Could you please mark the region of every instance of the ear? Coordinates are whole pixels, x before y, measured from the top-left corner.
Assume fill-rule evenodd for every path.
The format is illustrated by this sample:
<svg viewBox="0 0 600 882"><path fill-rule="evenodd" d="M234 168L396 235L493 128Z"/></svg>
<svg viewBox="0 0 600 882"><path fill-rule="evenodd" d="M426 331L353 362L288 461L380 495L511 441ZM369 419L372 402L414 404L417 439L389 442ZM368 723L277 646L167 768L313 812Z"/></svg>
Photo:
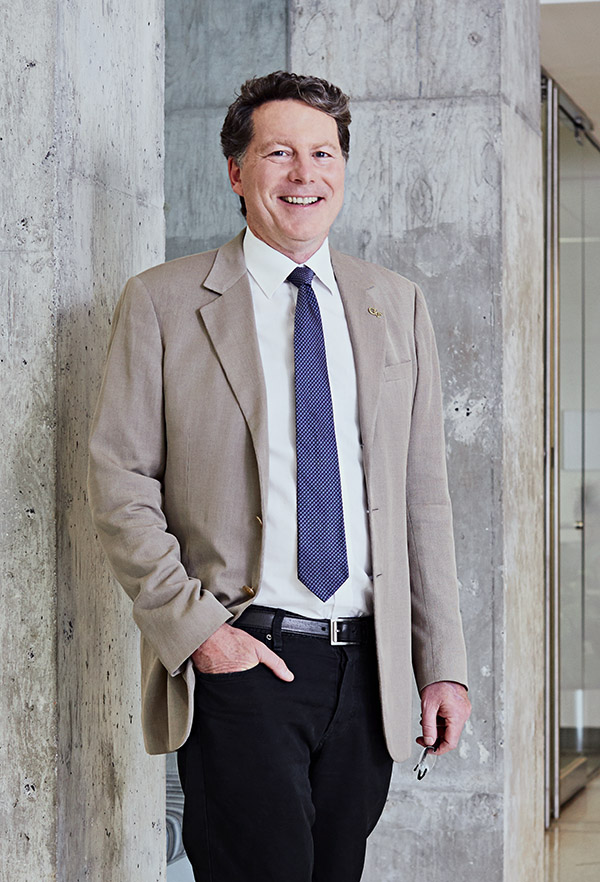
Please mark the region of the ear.
<svg viewBox="0 0 600 882"><path fill-rule="evenodd" d="M233 158L229 156L228 161L228 172L231 185L234 192L240 196L244 195L241 177L241 170Z"/></svg>

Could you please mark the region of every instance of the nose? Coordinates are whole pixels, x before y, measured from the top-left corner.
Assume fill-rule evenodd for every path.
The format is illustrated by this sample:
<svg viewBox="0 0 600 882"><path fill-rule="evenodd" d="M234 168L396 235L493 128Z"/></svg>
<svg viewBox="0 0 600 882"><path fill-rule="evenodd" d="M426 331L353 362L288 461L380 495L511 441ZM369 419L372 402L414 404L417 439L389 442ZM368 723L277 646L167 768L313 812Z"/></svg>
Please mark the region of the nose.
<svg viewBox="0 0 600 882"><path fill-rule="evenodd" d="M305 184L314 181L313 169L310 156L296 153L289 172L289 178L291 182Z"/></svg>

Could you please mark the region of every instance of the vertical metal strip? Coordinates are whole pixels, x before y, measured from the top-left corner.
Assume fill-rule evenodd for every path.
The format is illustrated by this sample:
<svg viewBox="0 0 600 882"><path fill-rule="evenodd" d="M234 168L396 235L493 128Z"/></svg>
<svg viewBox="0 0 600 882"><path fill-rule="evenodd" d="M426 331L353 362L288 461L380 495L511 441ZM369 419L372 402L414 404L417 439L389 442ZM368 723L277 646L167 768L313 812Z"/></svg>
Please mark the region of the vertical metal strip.
<svg viewBox="0 0 600 882"><path fill-rule="evenodd" d="M545 623L546 637L545 670L545 827L549 827L552 817L558 818L560 809L560 746L559 742L560 704L559 601L559 474L558 461L559 421L559 326L558 155L558 90L552 79L547 76L545 84L546 88L546 186L545 323L545 572Z"/></svg>
<svg viewBox="0 0 600 882"><path fill-rule="evenodd" d="M544 733L544 769L545 773L544 812L546 830L550 826L552 814L552 751L553 747L552 730L551 669L551 546L551 473L552 446L551 419L551 326L552 319L550 289L551 247L551 232L550 217L552 201L551 196L551 186L550 161L552 138L552 122L551 105L552 81L542 75L542 97L544 104L542 111L545 117L544 169L545 187L545 302L544 307L545 329L544 379L544 501L545 564L544 573L545 601L545 680L544 713L545 720Z"/></svg>
<svg viewBox="0 0 600 882"><path fill-rule="evenodd" d="M560 495L559 489L560 467L559 429L560 409L559 395L560 385L560 336L559 287L559 218L558 119L559 89L553 83L551 106L553 138L551 148L552 201L551 206L552 225L551 232L551 308L553 317L552 326L552 398L551 402L552 420L552 469L551 508L552 525L551 546L552 557L551 566L551 630L552 652L552 734L553 740L552 797L552 813L554 818L558 818L560 813L560 638L559 630L560 616Z"/></svg>
<svg viewBox="0 0 600 882"><path fill-rule="evenodd" d="M560 812L560 489L559 485L560 471L560 445L559 432L560 410L560 321L559 244L559 141L558 123L559 90L553 82L552 97L552 171L553 189L552 212L552 283L553 337L553 396L552 400L553 422L552 493L552 633L553 655L552 675L553 679L553 735L554 739L553 760L553 816L558 819Z"/></svg>

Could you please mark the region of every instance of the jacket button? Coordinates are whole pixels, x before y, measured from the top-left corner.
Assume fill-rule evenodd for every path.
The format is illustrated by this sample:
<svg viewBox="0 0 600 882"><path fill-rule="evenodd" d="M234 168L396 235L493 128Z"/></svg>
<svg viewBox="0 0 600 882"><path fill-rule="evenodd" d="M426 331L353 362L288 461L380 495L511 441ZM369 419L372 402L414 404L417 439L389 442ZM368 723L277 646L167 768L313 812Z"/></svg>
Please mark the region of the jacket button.
<svg viewBox="0 0 600 882"><path fill-rule="evenodd" d="M261 527L263 526L263 522L260 516L258 515L257 514L256 519Z"/></svg>
<svg viewBox="0 0 600 882"><path fill-rule="evenodd" d="M256 592L255 589L247 585L243 585L243 589L248 595L253 596L254 596Z"/></svg>

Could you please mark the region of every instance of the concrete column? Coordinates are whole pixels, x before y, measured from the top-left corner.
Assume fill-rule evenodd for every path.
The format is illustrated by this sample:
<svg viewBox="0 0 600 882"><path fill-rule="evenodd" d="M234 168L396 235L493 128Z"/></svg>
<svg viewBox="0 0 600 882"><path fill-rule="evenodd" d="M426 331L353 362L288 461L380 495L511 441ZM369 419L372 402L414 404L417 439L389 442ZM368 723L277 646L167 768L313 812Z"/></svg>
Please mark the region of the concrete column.
<svg viewBox="0 0 600 882"><path fill-rule="evenodd" d="M462 602L469 651L473 715L457 754L440 759L432 775L417 784L410 761L397 767L385 814L370 843L364 882L426 877L431 881L541 882L543 871L543 679L542 220L538 0L292 0L287 3L247 2L192 4L171 0L168 5L167 148L166 181L168 252L173 257L219 244L239 229L242 221L229 188L217 138L226 106L244 78L281 68L328 77L351 95L353 118L346 204L331 237L336 247L390 267L418 281L424 289L438 336L444 383L447 440Z"/></svg>
<svg viewBox="0 0 600 882"><path fill-rule="evenodd" d="M97 394L112 310L126 277L163 259L163 0L90 0L17 2L3 5L1 33L4 94L0 147L4 188L0 245L2 381L3 396L2 481L2 689L0 693L0 880L14 882L37 880L154 882L164 878L164 762L146 757L140 735L138 639L126 598L107 572L90 523L85 496L86 451L89 422Z"/></svg>
<svg viewBox="0 0 600 882"><path fill-rule="evenodd" d="M237 197L227 196L229 185L226 164L220 148L220 132L227 108L243 82L250 77L287 67L287 0L194 0L168 0L166 7L165 139L166 143L165 185L168 259L217 247L234 236L245 225Z"/></svg>
<svg viewBox="0 0 600 882"><path fill-rule="evenodd" d="M204 0L200 3L187 0L168 0L166 7L165 143L166 149L165 174L166 256L171 259L216 247L231 239L246 224L239 210L239 200L230 193L226 164L221 151L219 134L227 109L240 85L249 77L287 66L287 0ZM178 780L175 757L169 755L167 762L171 823L178 823ZM173 872L192 877L192 868L184 860L173 865Z"/></svg>
<svg viewBox="0 0 600 882"><path fill-rule="evenodd" d="M334 0L306 0L290 3L291 70L324 76L346 89L352 97L353 124L346 203L332 239L341 249L383 264L415 279L425 291L438 337L445 391L446 425L462 605L470 658L471 696L475 710L457 754L439 760L432 775L416 784L410 762L397 767L387 808L370 844L365 882L403 879L409 868L411 878L534 882L543 878L543 805L543 675L542 220L538 0L415 0L354 0L351 11Z"/></svg>

